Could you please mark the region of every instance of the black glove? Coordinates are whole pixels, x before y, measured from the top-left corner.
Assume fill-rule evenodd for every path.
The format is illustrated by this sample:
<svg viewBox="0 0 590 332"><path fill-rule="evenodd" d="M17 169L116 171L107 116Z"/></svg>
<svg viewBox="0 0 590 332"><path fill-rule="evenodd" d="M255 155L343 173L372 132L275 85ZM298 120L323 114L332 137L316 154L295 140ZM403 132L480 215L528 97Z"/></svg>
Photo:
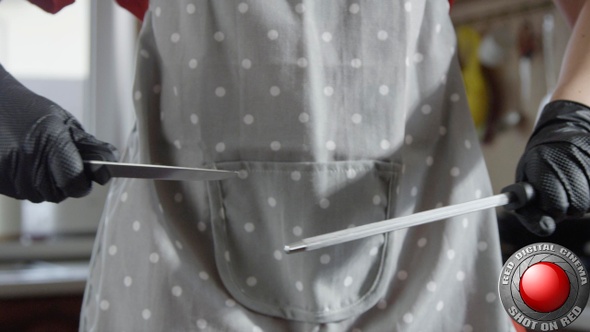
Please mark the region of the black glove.
<svg viewBox="0 0 590 332"><path fill-rule="evenodd" d="M568 217L580 217L590 210L590 107L571 101L558 100L550 103L545 106L517 167L516 182L529 182L535 190L536 197L532 203L516 210L520 220L528 230L538 235L545 236L550 235L555 229L557 223Z"/></svg>
<svg viewBox="0 0 590 332"><path fill-rule="evenodd" d="M92 174L85 174L83 159L93 159L117 161L116 149L112 145L100 141L85 131L73 116L51 101L32 92L21 84L0 65L0 193L14 198L40 202L44 201L59 202L68 197L81 197L89 193L91 186ZM108 176L102 183L108 181Z"/></svg>

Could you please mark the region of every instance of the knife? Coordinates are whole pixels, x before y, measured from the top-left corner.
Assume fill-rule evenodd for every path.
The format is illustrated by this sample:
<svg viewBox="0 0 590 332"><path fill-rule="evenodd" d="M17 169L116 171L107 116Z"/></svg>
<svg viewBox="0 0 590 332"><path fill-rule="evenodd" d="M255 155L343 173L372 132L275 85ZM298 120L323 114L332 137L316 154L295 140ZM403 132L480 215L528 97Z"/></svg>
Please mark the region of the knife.
<svg viewBox="0 0 590 332"><path fill-rule="evenodd" d="M500 194L467 202L434 209L413 214L337 231L303 239L285 246L284 251L289 254L290 253L314 250L371 236L390 232L457 216L490 208L503 206L508 210L514 210L522 207L534 199L534 190L530 184L526 183L517 183L504 188Z"/></svg>
<svg viewBox="0 0 590 332"><path fill-rule="evenodd" d="M100 184L106 183L110 177L139 178L145 179L164 180L187 181L200 181L221 180L230 178L235 176L239 173L233 171L217 170L213 169L195 168L172 166L114 162L94 160L84 160L85 167L94 181Z"/></svg>

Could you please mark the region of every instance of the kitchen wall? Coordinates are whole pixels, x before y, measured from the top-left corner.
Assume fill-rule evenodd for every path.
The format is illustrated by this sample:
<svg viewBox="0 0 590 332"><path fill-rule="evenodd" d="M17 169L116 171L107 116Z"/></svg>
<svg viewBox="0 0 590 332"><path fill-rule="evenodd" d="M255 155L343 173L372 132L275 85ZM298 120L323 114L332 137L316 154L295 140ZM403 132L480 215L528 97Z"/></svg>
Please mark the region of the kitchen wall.
<svg viewBox="0 0 590 332"><path fill-rule="evenodd" d="M498 119L493 125L494 137L483 144L483 148L494 191L498 192L505 186L513 182L516 166L530 133L540 106L547 95L555 85L566 44L571 31L560 13L550 0L501 0L493 1L471 0L457 0L451 12L451 16L457 28L468 27L476 31L480 36L482 43L491 39L497 40L504 52L502 56L498 55L492 56L493 49L482 47L481 51L488 50L487 54L481 54L483 62L487 58L496 58L487 61L496 62L489 68L496 82L487 84L495 84L497 99L501 101L494 108L487 111L496 113ZM524 33L526 23L530 28L528 33ZM529 52L523 51L527 47L531 48Z"/></svg>

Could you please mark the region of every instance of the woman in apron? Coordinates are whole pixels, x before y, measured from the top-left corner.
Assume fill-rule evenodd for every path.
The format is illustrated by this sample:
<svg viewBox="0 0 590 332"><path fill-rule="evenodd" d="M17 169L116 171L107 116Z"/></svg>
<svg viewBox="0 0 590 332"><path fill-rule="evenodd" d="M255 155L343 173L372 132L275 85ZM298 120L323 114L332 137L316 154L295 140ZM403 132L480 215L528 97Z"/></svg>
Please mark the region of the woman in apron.
<svg viewBox="0 0 590 332"><path fill-rule="evenodd" d="M213 168L238 171L236 179L207 182L175 182L117 179L113 182L95 247L83 308L81 330L93 331L508 331L511 325L497 298L497 281L501 265L497 230L493 211L482 212L310 252L287 255L281 250L285 244L307 237L491 195L490 186L468 109L456 58L454 31L448 15L449 5L446 1L246 1L152 1L145 15L138 48L136 85L133 91L138 120L123 161Z"/></svg>
<svg viewBox="0 0 590 332"><path fill-rule="evenodd" d="M144 18L139 44L134 97L138 120L123 161L214 168L239 172L235 179L207 182L175 182L116 179L113 183L97 239L82 313L81 330L95 331L509 331L511 325L497 298L497 281L501 265L497 230L493 210L373 237L312 252L287 255L281 250L285 244L307 237L491 195L491 189L466 102L456 57L455 38L447 1L246 1L152 1Z"/></svg>

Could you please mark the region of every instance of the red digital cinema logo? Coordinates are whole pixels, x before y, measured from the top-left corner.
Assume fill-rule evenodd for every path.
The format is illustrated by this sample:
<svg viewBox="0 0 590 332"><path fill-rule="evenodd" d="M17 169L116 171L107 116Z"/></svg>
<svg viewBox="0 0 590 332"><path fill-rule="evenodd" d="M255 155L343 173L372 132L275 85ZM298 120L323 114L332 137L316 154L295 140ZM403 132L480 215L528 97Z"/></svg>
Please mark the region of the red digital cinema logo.
<svg viewBox="0 0 590 332"><path fill-rule="evenodd" d="M587 271L578 257L565 247L551 243L537 243L522 248L508 259L503 268L499 281L499 292L501 301L505 309L515 322L531 330L538 331L556 331L569 325L580 316L587 303L590 289Z"/></svg>

